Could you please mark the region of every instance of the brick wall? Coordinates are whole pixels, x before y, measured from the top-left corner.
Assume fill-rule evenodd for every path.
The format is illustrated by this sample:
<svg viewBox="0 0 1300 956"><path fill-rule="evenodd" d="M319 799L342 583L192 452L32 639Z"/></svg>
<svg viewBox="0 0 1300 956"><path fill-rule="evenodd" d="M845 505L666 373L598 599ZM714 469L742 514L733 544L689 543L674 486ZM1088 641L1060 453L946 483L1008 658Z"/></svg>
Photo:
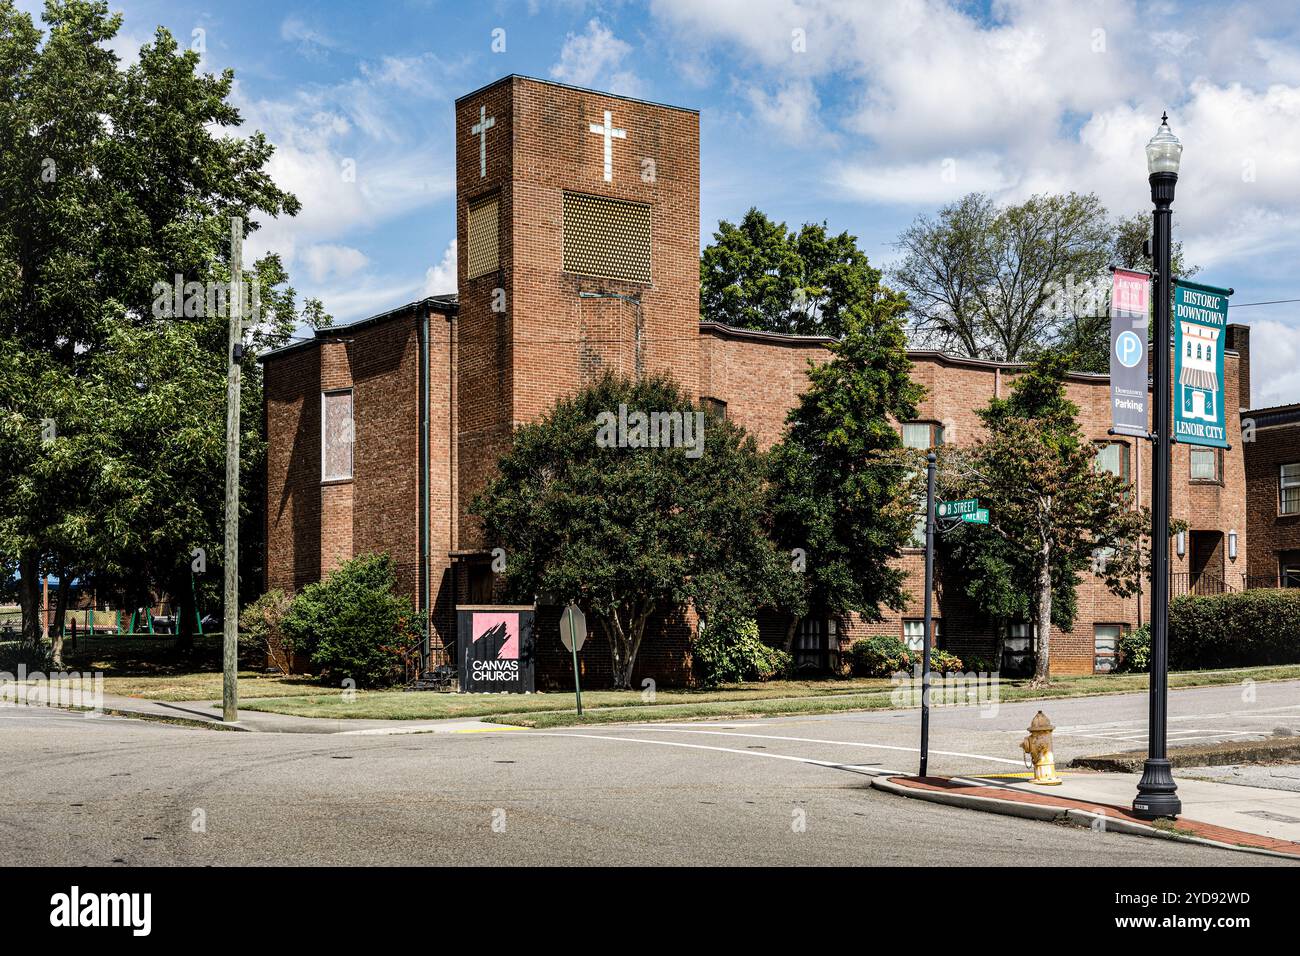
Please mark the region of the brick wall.
<svg viewBox="0 0 1300 956"><path fill-rule="evenodd" d="M1264 585L1278 580L1280 559L1286 553L1287 560L1300 562L1300 515L1281 515L1279 488L1280 465L1300 462L1300 405L1284 409L1265 409L1244 412L1240 418L1252 426L1253 440L1245 443L1245 471L1248 538L1250 545L1248 573L1253 583Z"/></svg>

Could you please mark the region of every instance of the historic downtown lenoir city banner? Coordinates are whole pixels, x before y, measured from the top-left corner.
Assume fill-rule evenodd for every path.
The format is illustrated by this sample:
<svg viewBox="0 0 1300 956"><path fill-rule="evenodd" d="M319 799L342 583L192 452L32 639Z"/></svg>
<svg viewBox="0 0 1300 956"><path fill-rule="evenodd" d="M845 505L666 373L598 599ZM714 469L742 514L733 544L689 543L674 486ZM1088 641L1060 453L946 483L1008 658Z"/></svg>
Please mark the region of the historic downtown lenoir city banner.
<svg viewBox="0 0 1300 956"><path fill-rule="evenodd" d="M1121 434L1148 437L1148 370L1147 357L1150 274L1116 269L1112 272L1110 377L1113 432Z"/></svg>
<svg viewBox="0 0 1300 956"><path fill-rule="evenodd" d="M1224 401L1224 343L1226 334L1229 290L1175 279L1174 288L1175 362L1173 439L1178 442L1224 448L1228 447Z"/></svg>

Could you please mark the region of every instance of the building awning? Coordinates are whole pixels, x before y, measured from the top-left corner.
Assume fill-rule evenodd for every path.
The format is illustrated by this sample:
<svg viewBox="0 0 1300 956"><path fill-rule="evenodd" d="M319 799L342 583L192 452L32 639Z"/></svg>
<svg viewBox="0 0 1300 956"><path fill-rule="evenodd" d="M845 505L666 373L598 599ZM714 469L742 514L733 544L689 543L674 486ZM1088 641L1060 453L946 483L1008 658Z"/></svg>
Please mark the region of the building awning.
<svg viewBox="0 0 1300 956"><path fill-rule="evenodd" d="M1181 371L1180 384L1191 387L1211 391L1218 391L1217 375L1211 370L1200 368L1184 366Z"/></svg>

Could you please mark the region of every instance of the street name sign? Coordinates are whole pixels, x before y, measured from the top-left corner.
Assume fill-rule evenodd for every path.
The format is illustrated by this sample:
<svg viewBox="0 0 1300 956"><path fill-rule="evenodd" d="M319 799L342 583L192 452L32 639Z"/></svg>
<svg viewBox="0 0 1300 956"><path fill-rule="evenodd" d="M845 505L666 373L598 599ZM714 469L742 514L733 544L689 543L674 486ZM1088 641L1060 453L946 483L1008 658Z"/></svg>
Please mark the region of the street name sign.
<svg viewBox="0 0 1300 956"><path fill-rule="evenodd" d="M937 504L936 509L938 517L957 517L972 514L979 510L979 500L974 498L949 501L942 501Z"/></svg>
<svg viewBox="0 0 1300 956"><path fill-rule="evenodd" d="M989 524L989 510L986 508L980 508L973 512L962 516L962 521L966 523L985 525Z"/></svg>
<svg viewBox="0 0 1300 956"><path fill-rule="evenodd" d="M1228 447L1224 401L1224 351L1226 334L1229 290L1175 279L1174 290L1175 359L1173 440L1182 443L1224 448Z"/></svg>

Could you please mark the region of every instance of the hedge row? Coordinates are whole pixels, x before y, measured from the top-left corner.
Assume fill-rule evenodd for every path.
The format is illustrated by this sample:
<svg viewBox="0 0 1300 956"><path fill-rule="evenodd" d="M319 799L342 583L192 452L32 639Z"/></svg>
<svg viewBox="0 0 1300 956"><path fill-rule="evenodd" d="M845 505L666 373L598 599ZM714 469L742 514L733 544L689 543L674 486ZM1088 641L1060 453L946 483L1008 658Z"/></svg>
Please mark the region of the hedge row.
<svg viewBox="0 0 1300 956"><path fill-rule="evenodd" d="M1169 621L1169 665L1171 670L1187 670L1300 663L1300 589L1259 589L1208 596L1185 596L1171 602Z"/></svg>

